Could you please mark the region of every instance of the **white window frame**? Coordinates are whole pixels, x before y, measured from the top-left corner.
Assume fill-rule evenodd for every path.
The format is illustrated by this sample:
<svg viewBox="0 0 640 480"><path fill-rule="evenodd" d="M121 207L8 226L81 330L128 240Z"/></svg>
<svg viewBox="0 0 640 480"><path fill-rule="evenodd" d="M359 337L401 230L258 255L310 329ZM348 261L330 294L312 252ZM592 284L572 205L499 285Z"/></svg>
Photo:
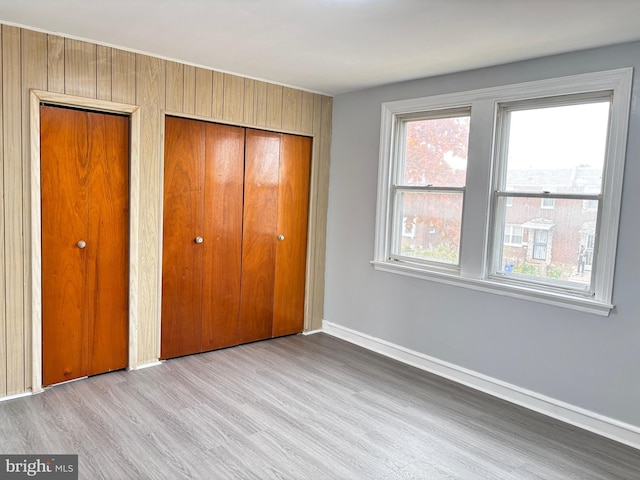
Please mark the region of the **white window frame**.
<svg viewBox="0 0 640 480"><path fill-rule="evenodd" d="M611 90L600 91L548 97L543 97L514 102L502 102L498 105L496 125L496 139L494 157L494 167L497 172L494 183L493 217L497 229L503 217L504 209L500 209L501 201L496 197L508 198L515 196L527 199L540 198L540 209L555 209L555 199L579 200L594 199L599 202L602 197L600 189L590 192L552 193L556 186L545 185L549 190L534 192L520 191L516 188L506 191L506 174L508 166L508 148L511 113L541 108L582 105L593 103L609 103L609 121L606 128L610 128L612 95ZM493 244L490 277L500 277L506 281L530 284L538 284L543 288L551 289L589 297L595 297L595 276L591 276L589 284L585 285L581 282L565 281L541 277L536 275L527 277L513 275L502 268L502 253L497 230ZM536 242L542 230L533 227L530 234L530 260L535 263L550 263L552 255L550 249L553 233L550 231L544 234L545 242ZM608 161L605 155L602 173L606 171Z"/></svg>
<svg viewBox="0 0 640 480"><path fill-rule="evenodd" d="M627 136L633 68L624 68L475 90L390 102L382 104L380 149L374 259L372 263L377 270L415 277L452 285L564 307L595 314L607 316L612 308L613 282ZM491 221L494 183L496 124L499 105L503 103L608 91L612 94L609 134L606 149L607 162L603 176L598 253L593 266L593 294L589 296L573 292L557 291L544 286L520 284L490 276L492 232ZM392 178L396 162L394 156L398 119L405 115L471 108L471 117L467 174L463 211L459 269L455 271L390 258Z"/></svg>
<svg viewBox="0 0 640 480"><path fill-rule="evenodd" d="M393 226L393 220L399 217L396 209L400 206L396 204L399 194L406 193L415 193L460 195L464 205L465 186L443 185L436 186L430 185L409 185L400 180L406 149L406 129L408 122L469 116L469 109L455 109L438 110L419 115L397 115L396 120L396 137L394 143L395 147L394 156L399 160L394 165L391 180L391 197L390 202L392 206L389 212L393 212L391 222L388 258L394 260L427 265L431 268L435 268L444 270L457 271L460 263L450 263L429 259L424 259L401 254L401 246L398 243L404 232L403 224ZM430 230L434 227L430 225L429 233L436 233ZM395 229L402 229L401 233Z"/></svg>

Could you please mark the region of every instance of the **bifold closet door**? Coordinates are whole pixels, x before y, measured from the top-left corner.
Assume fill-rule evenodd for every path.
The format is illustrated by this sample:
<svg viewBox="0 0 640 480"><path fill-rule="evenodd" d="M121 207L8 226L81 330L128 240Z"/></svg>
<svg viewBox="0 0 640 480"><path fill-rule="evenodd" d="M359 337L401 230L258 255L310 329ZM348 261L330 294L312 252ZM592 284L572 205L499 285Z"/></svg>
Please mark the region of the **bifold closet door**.
<svg viewBox="0 0 640 480"><path fill-rule="evenodd" d="M311 138L248 129L246 134L245 167L244 222L242 260L242 286L240 316L240 335L241 343L300 332L303 328L306 254L311 146Z"/></svg>
<svg viewBox="0 0 640 480"><path fill-rule="evenodd" d="M206 351L238 344L238 320L240 300L242 245L243 199L245 128L207 123L206 128L205 208L205 233L202 336L201 350Z"/></svg>
<svg viewBox="0 0 640 480"><path fill-rule="evenodd" d="M281 150L279 172L277 231L275 279L273 325L272 336L276 337L302 332L304 325L304 307L307 248L308 213L311 158L311 138L284 134L281 138Z"/></svg>
<svg viewBox="0 0 640 480"><path fill-rule="evenodd" d="M163 257L161 358L169 358L238 344L237 330L240 293L240 280L244 153L244 128L235 127L173 117L165 117L165 151Z"/></svg>
<svg viewBox="0 0 640 480"><path fill-rule="evenodd" d="M241 344L272 337L277 231L279 167L280 159L280 134L257 130L247 130L245 150L244 207L242 253L242 277L239 327Z"/></svg>
<svg viewBox="0 0 640 480"><path fill-rule="evenodd" d="M199 352L201 347L204 240L204 225L205 123L197 121L165 117L164 211L163 240L161 331L161 358L167 358Z"/></svg>
<svg viewBox="0 0 640 480"><path fill-rule="evenodd" d="M49 106L40 106L41 134L42 284L43 385L48 385L86 376L124 368L128 365L128 291L129 185L128 178L129 132L128 117L124 116Z"/></svg>
<svg viewBox="0 0 640 480"><path fill-rule="evenodd" d="M303 328L311 138L301 137L167 116L165 123L165 156L161 358L169 358L284 335L301 332Z"/></svg>

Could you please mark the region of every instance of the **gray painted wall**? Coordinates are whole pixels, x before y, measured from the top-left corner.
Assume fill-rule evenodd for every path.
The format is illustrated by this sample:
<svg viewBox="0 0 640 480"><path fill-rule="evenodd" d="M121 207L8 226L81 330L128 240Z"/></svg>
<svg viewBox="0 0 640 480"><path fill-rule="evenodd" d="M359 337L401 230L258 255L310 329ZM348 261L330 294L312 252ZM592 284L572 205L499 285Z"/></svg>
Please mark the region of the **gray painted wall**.
<svg viewBox="0 0 640 480"><path fill-rule="evenodd" d="M340 95L334 98L332 156L330 184L325 310L326 320L556 399L636 426L640 426L640 242L640 114L637 104L640 87L640 70L635 70L613 300L616 307L609 318L377 271L369 263L373 256L381 102L391 101L623 67L640 67L640 42L580 52L397 84Z"/></svg>

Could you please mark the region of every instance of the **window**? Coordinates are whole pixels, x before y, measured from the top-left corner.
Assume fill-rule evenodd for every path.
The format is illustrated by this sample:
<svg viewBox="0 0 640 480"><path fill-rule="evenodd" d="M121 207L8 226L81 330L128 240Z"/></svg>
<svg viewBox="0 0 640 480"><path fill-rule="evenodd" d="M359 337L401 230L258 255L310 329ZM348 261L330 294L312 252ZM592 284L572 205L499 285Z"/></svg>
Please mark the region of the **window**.
<svg viewBox="0 0 640 480"><path fill-rule="evenodd" d="M551 288L570 290L591 295L594 291L590 276L575 277L576 270L583 274L585 254L574 254L580 242L580 231L585 222L597 224L597 208L588 210L583 208L585 202L598 201L601 191L605 162L611 103L611 92L570 95L557 98L546 98L499 104L496 162L500 174L497 179L495 209L496 229L507 217L513 217L513 211L502 213L500 195L511 196L517 193L521 202L541 201L540 218L531 219L519 218L534 228L531 261L546 262L547 266L532 265L523 276L504 269L505 257L510 258L510 253L497 248L493 252L493 274L509 277L514 281L541 284Z"/></svg>
<svg viewBox="0 0 640 480"><path fill-rule="evenodd" d="M631 69L623 69L386 103L382 107L382 117L374 267L379 270L606 315L610 312L631 88Z"/></svg>
<svg viewBox="0 0 640 480"><path fill-rule="evenodd" d="M390 258L398 260L437 265L444 267L457 266L459 262L459 253L469 130L469 110L451 111L402 116L398 120L397 164L392 185L392 232Z"/></svg>
<svg viewBox="0 0 640 480"><path fill-rule="evenodd" d="M542 198L541 203L541 208L546 209L553 209L555 205L555 199L553 198Z"/></svg>
<svg viewBox="0 0 640 480"><path fill-rule="evenodd" d="M416 218L413 216L409 217L405 216L403 220L402 236L405 237L414 238L416 233Z"/></svg>
<svg viewBox="0 0 640 480"><path fill-rule="evenodd" d="M521 226L511 225L506 225L504 231L504 245L520 246L522 245L523 235L523 229Z"/></svg>
<svg viewBox="0 0 640 480"><path fill-rule="evenodd" d="M547 260L547 254L548 230L534 230L534 238L532 258L535 260Z"/></svg>

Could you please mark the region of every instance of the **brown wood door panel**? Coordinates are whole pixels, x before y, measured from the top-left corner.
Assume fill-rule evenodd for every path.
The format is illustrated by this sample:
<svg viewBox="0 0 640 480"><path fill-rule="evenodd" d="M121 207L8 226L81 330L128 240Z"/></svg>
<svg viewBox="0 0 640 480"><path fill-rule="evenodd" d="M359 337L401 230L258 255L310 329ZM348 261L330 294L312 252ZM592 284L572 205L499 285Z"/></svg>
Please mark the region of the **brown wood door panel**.
<svg viewBox="0 0 640 480"><path fill-rule="evenodd" d="M89 134L89 157L91 161L89 214L90 229L85 250L87 257L87 291L91 298L89 302L89 375L97 374L124 368L128 365L129 247L129 177L128 159L129 143L129 124L126 116L88 112Z"/></svg>
<svg viewBox="0 0 640 480"><path fill-rule="evenodd" d="M302 332L304 322L305 272L306 261L311 147L311 139L306 137L282 134L279 176L278 221L277 234L284 236L283 240L277 242L274 302L273 336L287 335Z"/></svg>
<svg viewBox="0 0 640 480"><path fill-rule="evenodd" d="M169 358L201 351L203 273L204 243L199 244L195 242L196 237L204 237L204 198L203 191L205 168L205 126L203 122L166 116L165 123L164 211L163 236L161 338L161 358Z"/></svg>
<svg viewBox="0 0 640 480"><path fill-rule="evenodd" d="M238 344L238 320L240 304L240 288L242 253L242 235L245 128L208 123L206 127L205 211L203 312L202 317L202 350L206 351Z"/></svg>
<svg viewBox="0 0 640 480"><path fill-rule="evenodd" d="M280 135L272 133L248 129L246 133L245 158L245 176L241 298L239 327L240 331L239 338L241 343L272 337L275 268L277 215L278 211L278 179L280 148Z"/></svg>
<svg viewBox="0 0 640 480"><path fill-rule="evenodd" d="M88 126L83 114L73 110L41 106L41 170L42 254L42 334L43 356L43 384L48 385L88 375L88 300L85 294L87 274L86 251L77 247L77 242L88 237L89 230L88 189L89 176L88 153Z"/></svg>
<svg viewBox="0 0 640 480"><path fill-rule="evenodd" d="M303 326L311 139L192 120L167 117L165 135L165 171L163 255L162 359L300 332ZM193 243L194 236L203 236L203 243L199 245ZM278 234L285 235L285 240L277 241Z"/></svg>
<svg viewBox="0 0 640 480"><path fill-rule="evenodd" d="M41 186L42 222L43 384L48 385L84 376L127 367L128 345L128 118L110 114L95 113L58 107L41 106ZM80 240L86 242L85 248L77 248Z"/></svg>

